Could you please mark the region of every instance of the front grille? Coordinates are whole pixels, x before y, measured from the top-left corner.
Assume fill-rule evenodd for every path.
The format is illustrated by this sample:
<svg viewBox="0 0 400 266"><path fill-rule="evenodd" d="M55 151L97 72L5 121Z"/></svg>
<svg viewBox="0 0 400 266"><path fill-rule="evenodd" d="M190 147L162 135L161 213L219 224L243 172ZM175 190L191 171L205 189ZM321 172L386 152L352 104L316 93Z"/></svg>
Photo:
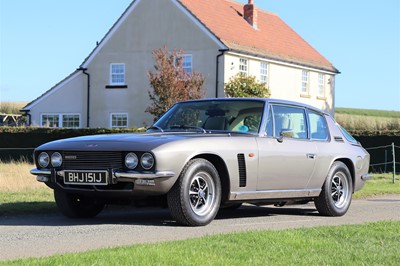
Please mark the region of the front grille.
<svg viewBox="0 0 400 266"><path fill-rule="evenodd" d="M122 152L108 151L67 151L63 153L63 169L84 170L88 170L115 169L119 169L123 168L123 156Z"/></svg>

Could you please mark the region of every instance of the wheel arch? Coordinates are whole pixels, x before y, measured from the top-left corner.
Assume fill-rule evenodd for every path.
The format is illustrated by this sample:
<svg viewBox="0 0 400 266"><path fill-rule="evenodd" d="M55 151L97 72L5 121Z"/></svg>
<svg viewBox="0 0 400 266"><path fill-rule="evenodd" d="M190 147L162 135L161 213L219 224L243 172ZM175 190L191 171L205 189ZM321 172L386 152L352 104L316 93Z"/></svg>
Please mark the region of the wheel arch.
<svg viewBox="0 0 400 266"><path fill-rule="evenodd" d="M355 170L354 165L351 159L347 158L339 158L335 160L335 162L338 161L344 163L347 167L350 172L351 176L352 184L352 191L354 194L355 178Z"/></svg>
<svg viewBox="0 0 400 266"><path fill-rule="evenodd" d="M220 156L213 154L199 154L192 158L193 159L201 158L207 160L212 164L213 164L217 171L220 178L221 186L221 203L227 201L229 197L230 189L230 182L229 173L227 169L226 163L224 161Z"/></svg>

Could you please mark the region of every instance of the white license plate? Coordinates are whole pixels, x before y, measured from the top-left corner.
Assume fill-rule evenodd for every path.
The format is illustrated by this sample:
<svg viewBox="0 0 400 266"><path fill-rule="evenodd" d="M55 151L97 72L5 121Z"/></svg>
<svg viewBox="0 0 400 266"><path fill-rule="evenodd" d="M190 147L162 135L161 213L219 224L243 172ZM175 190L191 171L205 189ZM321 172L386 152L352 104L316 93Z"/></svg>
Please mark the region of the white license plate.
<svg viewBox="0 0 400 266"><path fill-rule="evenodd" d="M65 184L76 185L108 185L108 172L106 171L80 171L77 170L73 171L65 171L64 174L64 182Z"/></svg>

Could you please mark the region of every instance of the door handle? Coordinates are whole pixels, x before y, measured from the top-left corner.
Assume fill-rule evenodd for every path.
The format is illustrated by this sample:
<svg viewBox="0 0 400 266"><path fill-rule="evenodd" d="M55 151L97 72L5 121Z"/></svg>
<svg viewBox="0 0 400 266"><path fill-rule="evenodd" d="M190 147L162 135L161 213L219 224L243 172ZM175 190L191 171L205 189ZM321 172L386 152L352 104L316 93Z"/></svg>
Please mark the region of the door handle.
<svg viewBox="0 0 400 266"><path fill-rule="evenodd" d="M310 159L314 160L317 156L316 154L307 154L307 158Z"/></svg>

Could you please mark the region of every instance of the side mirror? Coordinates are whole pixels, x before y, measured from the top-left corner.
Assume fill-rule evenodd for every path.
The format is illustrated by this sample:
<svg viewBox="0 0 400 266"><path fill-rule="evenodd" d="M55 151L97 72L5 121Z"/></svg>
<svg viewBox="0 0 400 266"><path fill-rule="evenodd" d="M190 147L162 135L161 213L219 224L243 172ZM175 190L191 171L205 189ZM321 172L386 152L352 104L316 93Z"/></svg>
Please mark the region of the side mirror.
<svg viewBox="0 0 400 266"><path fill-rule="evenodd" d="M278 142L281 143L282 143L284 138L293 138L293 134L294 135L292 130L282 130L280 133L279 137L277 139Z"/></svg>

